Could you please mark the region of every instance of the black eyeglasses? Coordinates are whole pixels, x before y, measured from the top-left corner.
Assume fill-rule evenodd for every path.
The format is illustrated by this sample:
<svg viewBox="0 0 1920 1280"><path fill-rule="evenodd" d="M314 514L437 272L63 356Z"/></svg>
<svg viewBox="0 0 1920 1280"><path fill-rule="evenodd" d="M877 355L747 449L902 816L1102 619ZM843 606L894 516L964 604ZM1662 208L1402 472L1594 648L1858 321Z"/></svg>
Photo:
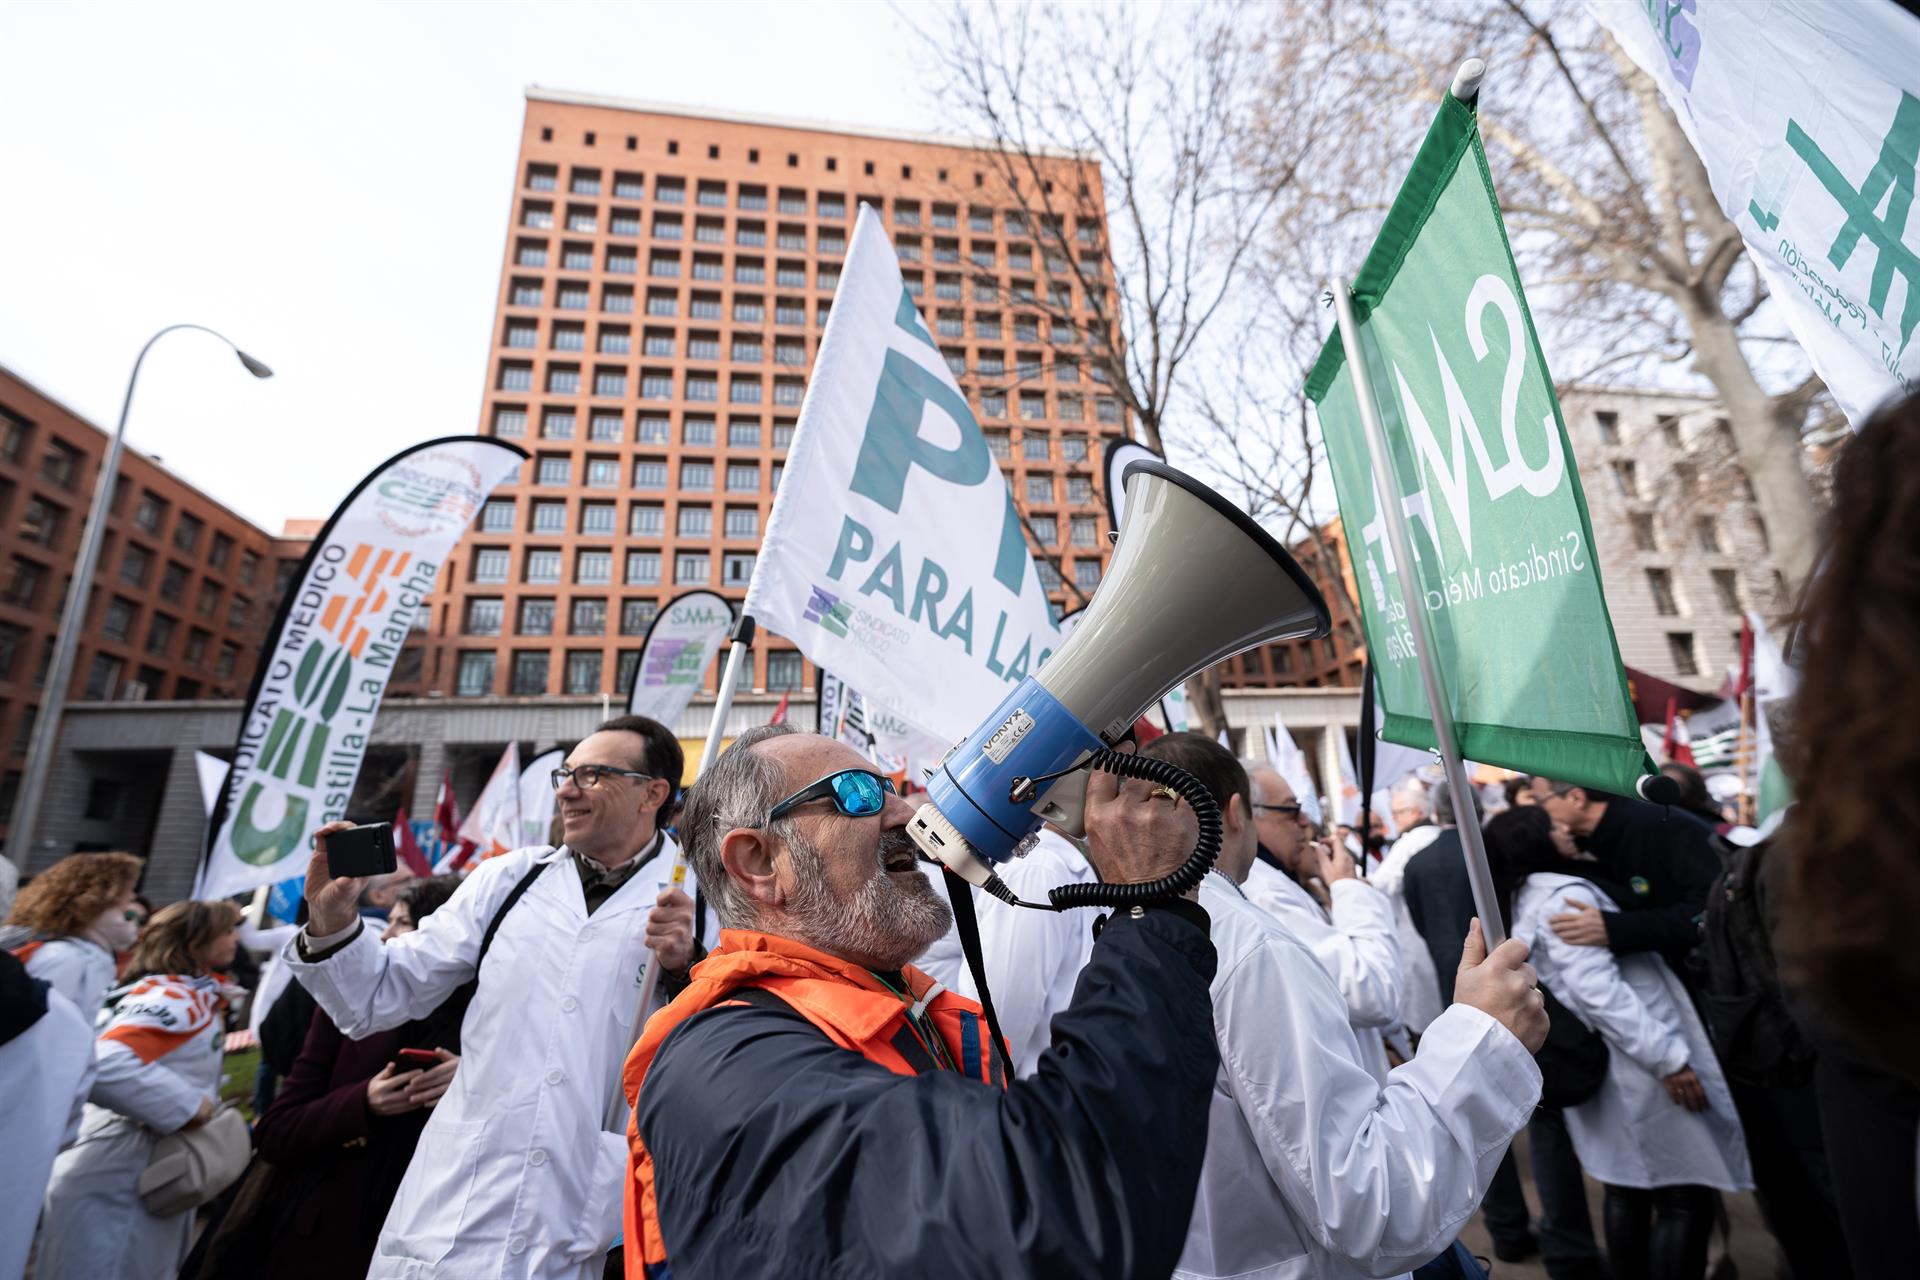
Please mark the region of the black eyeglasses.
<svg viewBox="0 0 1920 1280"><path fill-rule="evenodd" d="M612 776L627 777L650 782L655 776L636 771L603 765L586 764L571 768L564 766L554 769L550 775L553 787L556 791L570 779L582 791L596 789L605 778Z"/></svg>
<svg viewBox="0 0 1920 1280"><path fill-rule="evenodd" d="M1266 810L1281 813L1291 817L1297 817L1303 810L1303 806L1298 803L1270 804L1254 803L1250 807L1255 810Z"/></svg>
<svg viewBox="0 0 1920 1280"><path fill-rule="evenodd" d="M775 805L768 813L766 826L801 805L819 799L830 799L841 814L851 817L873 816L883 811L886 795L897 793L892 779L867 770L847 769L833 773L803 788Z"/></svg>

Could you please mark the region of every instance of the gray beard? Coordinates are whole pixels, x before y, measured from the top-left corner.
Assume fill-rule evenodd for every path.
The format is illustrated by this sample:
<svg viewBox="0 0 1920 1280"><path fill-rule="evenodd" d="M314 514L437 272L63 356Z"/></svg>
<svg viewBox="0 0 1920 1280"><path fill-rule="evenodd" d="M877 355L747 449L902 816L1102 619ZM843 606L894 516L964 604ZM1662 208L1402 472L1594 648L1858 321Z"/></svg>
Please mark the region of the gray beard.
<svg viewBox="0 0 1920 1280"><path fill-rule="evenodd" d="M900 969L946 933L952 922L951 909L924 874L910 879L895 879L891 873L877 872L846 900L835 898L826 886L821 852L796 832L785 837L794 866L797 888L785 906L785 931L796 939L828 954L859 958L882 970ZM912 849L911 839L903 829L885 835L877 852L889 852L896 841Z"/></svg>

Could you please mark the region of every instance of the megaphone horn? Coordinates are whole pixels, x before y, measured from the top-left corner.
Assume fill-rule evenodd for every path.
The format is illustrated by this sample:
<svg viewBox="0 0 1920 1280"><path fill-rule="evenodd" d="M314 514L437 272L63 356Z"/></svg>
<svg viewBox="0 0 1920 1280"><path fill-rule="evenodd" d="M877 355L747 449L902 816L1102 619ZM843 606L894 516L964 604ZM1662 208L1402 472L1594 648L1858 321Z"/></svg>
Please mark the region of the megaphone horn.
<svg viewBox="0 0 1920 1280"><path fill-rule="evenodd" d="M1043 819L1077 834L1086 774L1071 772L1088 763L1142 777L1156 761L1117 757L1109 750L1150 706L1170 689L1211 665L1268 642L1328 634L1331 619L1321 594L1288 553L1248 516L1205 485L1162 462L1141 460L1124 470L1125 504L1117 545L1103 582L1072 634L1041 670L1018 686L971 735L954 745L928 782L929 798L908 828L921 850L978 886L995 887L992 865L1005 861ZM1113 902L1120 886L1086 886L1073 903ZM1213 860L1210 853L1190 878L1195 884Z"/></svg>

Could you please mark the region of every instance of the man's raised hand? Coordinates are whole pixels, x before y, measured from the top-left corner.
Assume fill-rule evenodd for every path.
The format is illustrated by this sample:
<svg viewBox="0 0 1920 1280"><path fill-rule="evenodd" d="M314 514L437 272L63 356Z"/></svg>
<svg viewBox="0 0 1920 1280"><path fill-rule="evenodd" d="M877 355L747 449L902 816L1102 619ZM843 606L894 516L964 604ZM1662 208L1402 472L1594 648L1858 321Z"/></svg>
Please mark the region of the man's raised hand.
<svg viewBox="0 0 1920 1280"><path fill-rule="evenodd" d="M1505 1026L1531 1052L1536 1052L1545 1041L1549 1023L1533 966L1528 962L1529 946L1519 939L1509 938L1489 955L1478 918L1471 922L1455 981L1455 1001L1481 1010Z"/></svg>
<svg viewBox="0 0 1920 1280"><path fill-rule="evenodd" d="M307 929L309 936L318 938L343 931L356 921L359 898L367 882L365 877L333 877L330 872L326 841L329 835L352 828L352 822L336 821L319 828L313 835L314 850L306 872L304 895L309 911Z"/></svg>

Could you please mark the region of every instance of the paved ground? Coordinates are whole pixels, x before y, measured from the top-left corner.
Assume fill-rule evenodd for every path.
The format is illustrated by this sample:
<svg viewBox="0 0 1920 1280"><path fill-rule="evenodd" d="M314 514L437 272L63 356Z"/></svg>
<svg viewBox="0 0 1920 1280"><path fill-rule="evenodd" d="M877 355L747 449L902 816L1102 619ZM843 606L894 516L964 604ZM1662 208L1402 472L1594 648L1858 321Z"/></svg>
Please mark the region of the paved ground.
<svg viewBox="0 0 1920 1280"><path fill-rule="evenodd" d="M1760 1216L1756 1202L1749 1193L1724 1197L1729 1221L1729 1245L1726 1256L1732 1267L1723 1264L1712 1272L1714 1280L1775 1280L1776 1271L1774 1244ZM1504 1263L1492 1259L1491 1241L1477 1213L1460 1238L1475 1255L1490 1262L1495 1280L1547 1280L1548 1274L1537 1257L1522 1263ZM1530 1208L1536 1216L1540 1207L1531 1176L1526 1132L1522 1132L1514 1143L1514 1151L1521 1164L1522 1180ZM1597 1239L1605 1249L1601 1231L1601 1186L1589 1178L1587 1182L1590 1213ZM1716 1257L1723 1245L1716 1239L1714 1248Z"/></svg>

